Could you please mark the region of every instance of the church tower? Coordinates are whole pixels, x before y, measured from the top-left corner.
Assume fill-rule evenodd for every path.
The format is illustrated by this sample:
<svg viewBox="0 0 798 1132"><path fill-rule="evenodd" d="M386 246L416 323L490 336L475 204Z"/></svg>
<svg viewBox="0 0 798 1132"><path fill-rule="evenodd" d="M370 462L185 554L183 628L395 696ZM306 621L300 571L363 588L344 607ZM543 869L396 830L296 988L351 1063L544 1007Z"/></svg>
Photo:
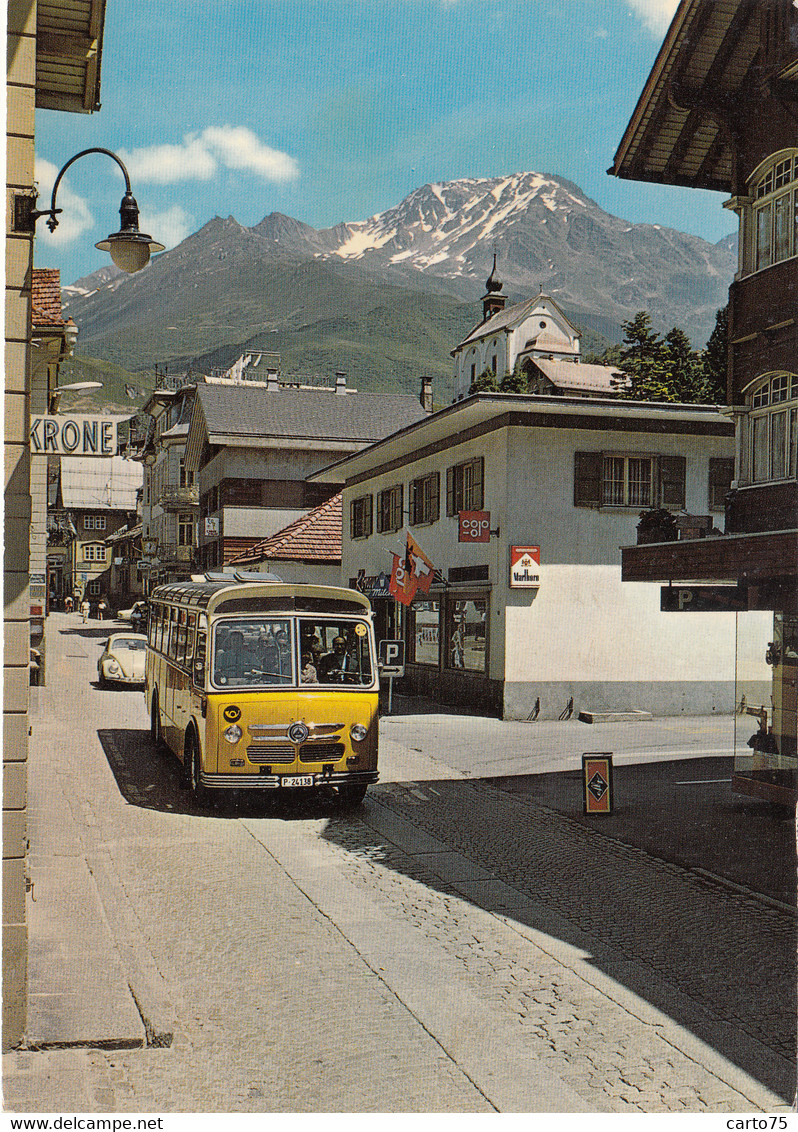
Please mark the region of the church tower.
<svg viewBox="0 0 798 1132"><path fill-rule="evenodd" d="M492 271L486 282L486 294L482 297L483 307L483 323L491 317L505 308L506 296L501 293L503 285L497 274L497 256L494 252Z"/></svg>

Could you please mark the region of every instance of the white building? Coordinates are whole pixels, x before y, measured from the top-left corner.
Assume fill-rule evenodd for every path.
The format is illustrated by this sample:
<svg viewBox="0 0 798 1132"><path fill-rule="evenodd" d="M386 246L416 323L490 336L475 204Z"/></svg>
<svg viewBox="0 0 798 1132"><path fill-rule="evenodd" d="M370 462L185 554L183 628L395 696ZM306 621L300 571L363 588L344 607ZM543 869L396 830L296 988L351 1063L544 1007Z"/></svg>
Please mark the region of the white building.
<svg viewBox="0 0 798 1132"><path fill-rule="evenodd" d="M379 638L405 638L408 662L403 691L450 703L466 703L508 718L556 718L564 711L648 711L659 715L729 712L734 704L735 614L660 613L660 585L621 583L621 546L634 544L641 511L661 507L672 510L686 529L707 531L723 522L724 499L733 471L733 425L716 407L505 394L477 394L458 402L311 476L310 481L340 486L343 493L342 580L373 597ZM437 570L432 588L406 608L389 596L387 584L395 554L404 555L407 527ZM516 587L510 582L512 548L539 547L539 585ZM463 511L473 520L465 536L483 541L461 541L460 520ZM763 647L751 661L766 681Z"/></svg>
<svg viewBox="0 0 798 1132"><path fill-rule="evenodd" d="M529 392L571 396L613 396L623 375L616 368L582 363L578 332L552 298L541 293L534 298L506 307L506 298L501 292L502 284L497 276L495 255L493 270L486 283L486 293L483 297L483 318L452 351L455 373L455 401L467 396L472 385L485 371L491 372L500 382L518 369L526 375Z"/></svg>

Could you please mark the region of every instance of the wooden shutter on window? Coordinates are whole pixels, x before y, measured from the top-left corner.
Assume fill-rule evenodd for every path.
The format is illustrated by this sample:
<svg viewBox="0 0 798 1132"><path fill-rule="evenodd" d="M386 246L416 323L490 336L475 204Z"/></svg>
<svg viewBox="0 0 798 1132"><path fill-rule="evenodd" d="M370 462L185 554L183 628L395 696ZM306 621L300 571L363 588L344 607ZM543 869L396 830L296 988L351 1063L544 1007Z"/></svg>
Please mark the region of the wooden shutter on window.
<svg viewBox="0 0 798 1132"><path fill-rule="evenodd" d="M603 456L602 452L574 452L574 505L584 507L597 507L601 505L602 499L602 478Z"/></svg>
<svg viewBox="0 0 798 1132"><path fill-rule="evenodd" d="M724 508L726 494L730 491L732 481L734 477L734 458L709 458L709 509L721 512Z"/></svg>
<svg viewBox="0 0 798 1132"><path fill-rule="evenodd" d="M440 513L440 472L435 472L429 478L429 493L430 503L428 520L431 522L437 521Z"/></svg>
<svg viewBox="0 0 798 1132"><path fill-rule="evenodd" d="M447 468L447 516L453 516L455 513L455 466Z"/></svg>
<svg viewBox="0 0 798 1132"><path fill-rule="evenodd" d="M686 458L682 456L660 456L658 462L659 467L660 505L684 508L686 500Z"/></svg>
<svg viewBox="0 0 798 1132"><path fill-rule="evenodd" d="M478 457L473 462L473 477L472 500L471 510L481 510L484 503L484 457Z"/></svg>
<svg viewBox="0 0 798 1132"><path fill-rule="evenodd" d="M371 536L373 529L373 496L370 494L365 497L365 527L364 534L367 536Z"/></svg>
<svg viewBox="0 0 798 1132"><path fill-rule="evenodd" d="M350 538L354 539L356 536L356 500L350 500Z"/></svg>
<svg viewBox="0 0 798 1132"><path fill-rule="evenodd" d="M394 492L393 530L400 530L403 525L404 495L404 490L403 485L398 485Z"/></svg>
<svg viewBox="0 0 798 1132"><path fill-rule="evenodd" d="M381 534L384 530L388 529L385 521L387 508L386 504L388 501L388 492L384 491L377 492L376 517L376 531Z"/></svg>

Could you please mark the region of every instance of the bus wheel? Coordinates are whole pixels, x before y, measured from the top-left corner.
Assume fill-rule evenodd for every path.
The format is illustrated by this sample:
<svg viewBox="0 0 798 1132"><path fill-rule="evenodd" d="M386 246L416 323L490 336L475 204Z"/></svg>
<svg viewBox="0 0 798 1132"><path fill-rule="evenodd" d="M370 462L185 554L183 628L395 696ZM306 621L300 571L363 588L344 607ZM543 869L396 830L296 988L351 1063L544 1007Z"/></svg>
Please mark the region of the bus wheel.
<svg viewBox="0 0 798 1132"><path fill-rule="evenodd" d="M194 732L190 727L186 734L184 750L184 765L190 790L196 801L201 802L207 801L208 797L207 789L201 784L201 758L200 749Z"/></svg>
<svg viewBox="0 0 798 1132"><path fill-rule="evenodd" d="M361 804L366 796L367 788L367 784L356 784L354 785L343 785L338 787L338 796L341 803L345 808L355 807Z"/></svg>
<svg viewBox="0 0 798 1132"><path fill-rule="evenodd" d="M157 692L153 694L151 713L151 726L150 731L152 741L157 750L162 750L164 746L163 734L161 725L159 705Z"/></svg>

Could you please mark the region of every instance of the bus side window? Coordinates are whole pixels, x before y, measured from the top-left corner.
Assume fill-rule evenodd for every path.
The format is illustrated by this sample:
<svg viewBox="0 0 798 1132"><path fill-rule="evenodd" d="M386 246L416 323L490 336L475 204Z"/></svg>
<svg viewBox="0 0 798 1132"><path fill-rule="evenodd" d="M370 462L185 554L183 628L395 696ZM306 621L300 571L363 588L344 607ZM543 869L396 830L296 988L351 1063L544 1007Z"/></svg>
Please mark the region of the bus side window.
<svg viewBox="0 0 798 1132"><path fill-rule="evenodd" d="M188 614L187 638L186 641L185 662L188 669L191 670L193 664L194 656L196 621L196 614L192 612Z"/></svg>
<svg viewBox="0 0 798 1132"><path fill-rule="evenodd" d="M193 681L196 686L204 687L206 675L205 671L206 663L207 637L207 629L198 627L196 639L196 650L193 667Z"/></svg>
<svg viewBox="0 0 798 1132"><path fill-rule="evenodd" d="M161 605L159 611L157 632L156 645L158 651L162 653L165 652L165 643L164 638L167 627L168 607Z"/></svg>
<svg viewBox="0 0 798 1132"><path fill-rule="evenodd" d="M177 633L175 651L175 658L181 665L185 664L186 655L187 621L187 612L181 609L178 613Z"/></svg>
<svg viewBox="0 0 798 1132"><path fill-rule="evenodd" d="M151 609L148 626L148 644L153 648L155 644L155 638L157 618L157 606L153 604Z"/></svg>
<svg viewBox="0 0 798 1132"><path fill-rule="evenodd" d="M178 622L179 611L175 608L170 609L170 631L168 647L168 655L171 660L175 660L177 656Z"/></svg>

